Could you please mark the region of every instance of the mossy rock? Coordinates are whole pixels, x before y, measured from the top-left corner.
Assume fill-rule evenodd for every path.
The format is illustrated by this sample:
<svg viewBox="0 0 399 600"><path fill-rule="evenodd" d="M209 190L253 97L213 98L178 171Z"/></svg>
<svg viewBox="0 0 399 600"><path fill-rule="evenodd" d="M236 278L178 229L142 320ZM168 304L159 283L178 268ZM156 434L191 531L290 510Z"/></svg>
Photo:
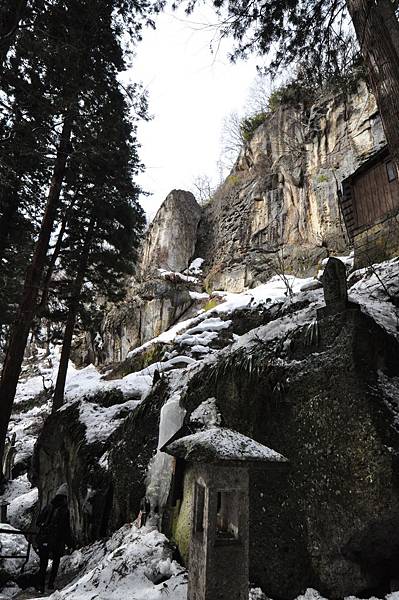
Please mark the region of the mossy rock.
<svg viewBox="0 0 399 600"><path fill-rule="evenodd" d="M191 534L191 516L193 512L194 499L193 494L193 478L190 471L185 474L183 500L177 517L174 521L172 528L172 537L177 544L182 558L186 565L188 564L189 556L189 549Z"/></svg>

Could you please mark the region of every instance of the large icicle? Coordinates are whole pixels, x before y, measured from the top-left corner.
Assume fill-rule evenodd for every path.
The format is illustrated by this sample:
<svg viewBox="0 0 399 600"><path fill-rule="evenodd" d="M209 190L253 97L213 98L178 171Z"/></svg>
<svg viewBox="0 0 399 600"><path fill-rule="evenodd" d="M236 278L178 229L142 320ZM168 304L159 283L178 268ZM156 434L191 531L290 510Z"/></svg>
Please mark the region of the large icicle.
<svg viewBox="0 0 399 600"><path fill-rule="evenodd" d="M186 413L185 409L181 407L180 400L181 391L174 393L161 409L158 444L158 450L149 468L147 490L147 496L150 502L152 512L157 511L161 512L166 504L171 481L173 457L159 450L181 427Z"/></svg>

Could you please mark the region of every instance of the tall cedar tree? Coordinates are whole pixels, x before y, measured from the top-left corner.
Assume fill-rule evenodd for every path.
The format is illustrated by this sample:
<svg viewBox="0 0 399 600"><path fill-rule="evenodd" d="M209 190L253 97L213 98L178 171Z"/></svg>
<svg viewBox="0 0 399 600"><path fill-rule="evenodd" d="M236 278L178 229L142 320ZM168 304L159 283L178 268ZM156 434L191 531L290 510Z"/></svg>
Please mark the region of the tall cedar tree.
<svg viewBox="0 0 399 600"><path fill-rule="evenodd" d="M390 152L399 167L399 25L395 10L397 6L397 0L297 0L213 0L213 4L222 18L220 29L222 36L232 35L237 45L232 58L244 56L253 51L266 56L271 50L273 58L271 68L275 72L298 61L298 57L313 64L323 60L328 65L336 61L336 50L345 33L347 14L351 18L363 59L369 74L370 83L379 108ZM186 4L187 12L191 13L200 0L176 0L175 4Z"/></svg>
<svg viewBox="0 0 399 600"><path fill-rule="evenodd" d="M143 213L138 203L139 190L131 180L140 167L134 135L135 129L126 117L128 112L125 100L120 91L116 78L106 73L94 101L86 104L75 128L74 155L71 159L66 179L69 193L75 200L70 212L60 253L60 263L67 313L60 363L53 400L53 410L57 410L62 404L68 363L74 329L79 315L89 303L98 298L120 300L124 294L126 275L132 273L137 247L145 222Z"/></svg>
<svg viewBox="0 0 399 600"><path fill-rule="evenodd" d="M42 207L43 215L34 250L26 275L18 311L12 328L4 362L0 386L0 465L14 398L29 332L34 316L52 231L57 215L62 209L62 192L69 157L73 154L74 130L85 103L95 102L94 90L98 90L96 83L106 72L111 77L124 66L122 52L117 55L110 50L127 29L133 39L139 38L143 20L152 3L148 1L138 2L134 0L60 0L46 1L34 0L29 18L14 32L15 42L6 62L4 79L24 91L27 106L32 102L45 106L48 111L48 117L44 117L42 125L52 146L52 154L47 154L47 148L43 148L51 175L47 187L47 201ZM23 64L23 72L18 72L15 64ZM162 3L156 2L155 9Z"/></svg>

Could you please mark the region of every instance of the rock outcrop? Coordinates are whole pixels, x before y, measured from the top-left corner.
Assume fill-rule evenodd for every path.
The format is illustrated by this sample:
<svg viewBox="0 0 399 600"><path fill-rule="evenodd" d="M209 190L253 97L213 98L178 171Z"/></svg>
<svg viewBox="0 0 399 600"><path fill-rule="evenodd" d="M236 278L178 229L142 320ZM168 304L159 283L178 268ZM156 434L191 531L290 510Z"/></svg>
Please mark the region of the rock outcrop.
<svg viewBox="0 0 399 600"><path fill-rule="evenodd" d="M293 599L307 587L317 588L327 597L386 595L396 574L396 563L399 550L399 437L398 418L399 378L397 329L395 323L395 307L398 296L398 261L391 261L372 273L354 272L349 291L350 302L339 305L339 312L320 310L324 303L320 288L309 281L291 297L285 287L271 300L277 281L265 285L263 300L258 306L251 291L237 303L227 301L224 314L220 305L190 320L173 340L155 341L125 367L135 371L148 364L140 376L151 378L140 405L134 395L134 405L114 391L74 401L50 417L39 439L33 462L33 479L39 486L41 503L46 502L60 483L67 480L71 493L71 507L76 537L83 544L136 518L142 497L147 493L162 530L177 542L181 555L190 568L187 550L190 538L192 507L192 483L189 470L183 481L181 469L174 487L170 463L161 463L162 471L155 469L158 443L176 422L172 413L168 423L164 407L178 407L186 428L192 427L191 417L204 403L213 405L218 424L240 432L286 456L290 462L288 473L250 472L250 580L272 597ZM112 407L111 413L122 420L100 444L95 430L104 426L104 407ZM199 345L208 345L207 353L198 357Z"/></svg>
<svg viewBox="0 0 399 600"><path fill-rule="evenodd" d="M213 288L240 291L246 286L250 287L270 277L272 273L283 271L299 275L312 274L319 261L331 254L346 253L349 245L338 202L342 181L357 169L360 164L386 143L375 101L364 82L360 82L356 91L348 96L343 94L319 99L310 109L300 106L290 107L282 106L256 130L250 143L244 147L232 172L204 210L199 230L197 254L204 257L209 283Z"/></svg>
<svg viewBox="0 0 399 600"><path fill-rule="evenodd" d="M273 274L290 273L300 276L315 275L322 259L330 255L349 253L349 243L339 206L342 181L352 173L372 154L386 144L376 104L365 83L360 81L355 92L321 98L312 106L280 106L255 132L252 139L243 149L231 173L209 203L201 209L190 192L173 190L161 206L145 237L136 276L131 282L127 298L123 303L105 309L104 318L97 329L82 339L73 359L79 364L101 364L124 360L129 351L161 333L197 306L189 292L201 290L187 278L178 278L173 274L185 271L194 257L202 257L206 290L218 289L239 292L268 280Z"/></svg>
<svg viewBox="0 0 399 600"><path fill-rule="evenodd" d="M245 349L237 351L192 379L183 400L188 425L191 412L209 397L215 396L225 426L235 429L278 451L290 460L289 476L253 471L250 481L250 579L262 587L270 597L294 598L308 587L316 588L329 597L388 593L391 579L396 577L396 560L399 550L399 497L398 472L399 432L388 403L395 403L395 393L390 400L389 381L399 373L395 358L399 354L398 344L358 310L349 310L313 325L319 329L314 337L309 335L309 325L299 328L275 344L260 343L249 356ZM191 485L187 482L174 532L183 552L187 549L188 514L192 511Z"/></svg>
<svg viewBox="0 0 399 600"><path fill-rule="evenodd" d="M188 315L191 307L196 304L189 292L197 289L195 277L179 277L179 273L188 268L194 256L201 210L194 197L189 191L173 190L167 197L157 213L147 232L141 251L136 276L130 280L126 300L116 305L112 304L104 307L104 315L96 330L86 332L76 339L72 357L75 363L80 366L92 363L98 365L123 361L130 350L157 336L176 322L183 315Z"/></svg>
<svg viewBox="0 0 399 600"><path fill-rule="evenodd" d="M158 211L147 232L142 252L142 258L140 266L141 278L148 278L158 269L181 272L188 268L193 257L197 239L197 230L201 214L201 210L192 193L180 190L173 190L167 197Z"/></svg>

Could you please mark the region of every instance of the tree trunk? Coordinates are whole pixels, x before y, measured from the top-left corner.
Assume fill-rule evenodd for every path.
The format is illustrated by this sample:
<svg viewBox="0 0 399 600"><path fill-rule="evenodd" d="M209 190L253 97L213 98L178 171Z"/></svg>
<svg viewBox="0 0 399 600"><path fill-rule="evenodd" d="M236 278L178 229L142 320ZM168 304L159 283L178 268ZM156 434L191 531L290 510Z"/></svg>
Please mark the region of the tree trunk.
<svg viewBox="0 0 399 600"><path fill-rule="evenodd" d="M3 214L0 218L0 263L4 256L5 252L7 248L10 237L10 231L12 231L13 220L17 212L19 207L19 203L16 188L10 192L8 199L8 203L5 209Z"/></svg>
<svg viewBox="0 0 399 600"><path fill-rule="evenodd" d="M38 315L42 316L45 309L46 309L48 300L49 289L55 266L61 250L63 239L66 229L71 211L76 201L76 196L72 201L62 217L60 230L57 239L44 280L42 287L42 294L37 311Z"/></svg>
<svg viewBox="0 0 399 600"><path fill-rule="evenodd" d="M64 399L64 394L68 365L71 349L73 335L79 308L80 298L88 263L95 221L92 216L88 229L83 246L75 280L73 286L67 319L65 328L59 367L57 377L52 406L52 412L56 411L63 405Z"/></svg>
<svg viewBox="0 0 399 600"><path fill-rule="evenodd" d="M385 23L385 25L389 33L399 59L399 23L395 13L396 7L392 0L380 0L378 4L380 11Z"/></svg>
<svg viewBox="0 0 399 600"><path fill-rule="evenodd" d="M364 60L369 73L370 83L378 105L389 150L399 169L399 56L398 52L399 44L399 25L392 5L385 0L347 0L347 7L353 23Z"/></svg>
<svg viewBox="0 0 399 600"><path fill-rule="evenodd" d="M30 329L34 317L37 299L52 230L59 202L66 164L70 148L70 141L73 121L71 107L65 116L48 196L46 208L32 260L26 274L21 301L16 319L11 329L10 339L4 362L0 386L0 481L3 477L1 468L5 442L14 399Z"/></svg>

